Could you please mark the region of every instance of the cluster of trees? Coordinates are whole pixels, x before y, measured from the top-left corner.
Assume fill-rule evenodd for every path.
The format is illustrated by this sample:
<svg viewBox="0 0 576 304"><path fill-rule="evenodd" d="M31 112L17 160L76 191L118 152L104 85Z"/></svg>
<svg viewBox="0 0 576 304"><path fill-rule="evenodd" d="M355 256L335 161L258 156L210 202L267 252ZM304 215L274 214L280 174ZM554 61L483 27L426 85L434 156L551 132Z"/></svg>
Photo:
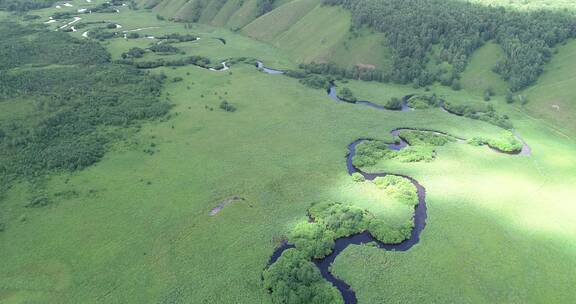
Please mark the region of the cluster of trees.
<svg viewBox="0 0 576 304"><path fill-rule="evenodd" d="M344 303L337 289L328 282L323 279L319 271L311 261L311 259L321 259L328 255L332 252L336 239L359 233L368 230L374 237L383 242L392 244L401 242L410 237L413 225L411 220L402 225L393 226L365 210L351 205L328 201L314 203L308 211L311 222L306 221L298 223L290 234L288 241L296 247L285 250L278 260L263 272L264 287L270 292L274 303L319 303ZM377 182L387 189L395 189L411 207L418 202L415 187L409 182L402 178L392 177L385 177Z"/></svg>
<svg viewBox="0 0 576 304"><path fill-rule="evenodd" d="M479 146L483 145L487 145L492 148L499 151L507 153L519 153L522 149L522 143L516 138L512 132L508 131L502 133L497 136L489 138L485 137L475 137L469 140L470 144Z"/></svg>
<svg viewBox="0 0 576 304"><path fill-rule="evenodd" d="M402 109L402 105L403 103L402 99L396 97L392 97L388 100L387 100L383 106L387 109L392 110L398 110Z"/></svg>
<svg viewBox="0 0 576 304"><path fill-rule="evenodd" d="M407 146L399 151L396 151L389 148L387 143L377 140L368 140L370 141L365 141L356 146L356 153L353 158L353 165L358 168L375 166L381 160L393 159L402 162L421 162L423 161L428 162L434 160L435 154L433 147L424 145Z"/></svg>
<svg viewBox="0 0 576 304"><path fill-rule="evenodd" d="M257 8L257 16L260 16L265 14L269 12L274 8L274 4L275 0L258 0L256 10Z"/></svg>
<svg viewBox="0 0 576 304"><path fill-rule="evenodd" d="M513 125L508 116L506 115L501 115L497 113L493 105L489 104L471 103L462 104L464 103L456 103L448 101L443 102L443 108L447 111L451 113L473 119L481 120L506 129L512 129Z"/></svg>
<svg viewBox="0 0 576 304"><path fill-rule="evenodd" d="M33 39L30 38L33 33L38 33L40 30L32 28L25 28L13 22L0 22L0 33L2 33L2 40L0 44L0 69L7 69L24 65L75 64L81 65L99 63L105 63L110 61L110 55L98 43L76 39L65 33L50 31L43 31Z"/></svg>
<svg viewBox="0 0 576 304"><path fill-rule="evenodd" d="M20 12L26 12L26 11L51 7L58 0L0 0L0 10L4 10Z"/></svg>
<svg viewBox="0 0 576 304"><path fill-rule="evenodd" d="M187 56L189 57L179 59L171 60L166 60L162 58L156 60L148 61L135 61L127 59L118 60L116 62L121 64L132 65L140 69L150 69L159 67L164 66L180 66L193 65L198 66L204 68L208 68L212 67L210 59L206 57L200 56Z"/></svg>
<svg viewBox="0 0 576 304"><path fill-rule="evenodd" d="M267 269L263 273L264 288L270 292L273 303L280 304L323 304L328 303L343 304L343 301L337 289L328 282L323 279L318 268L311 262L309 257L304 253L296 249L289 249L284 251L279 259Z"/></svg>
<svg viewBox="0 0 576 304"><path fill-rule="evenodd" d="M171 106L159 101L162 78L149 75L132 67L110 63L110 56L103 47L90 41L72 38L66 34L49 31L35 31L29 36L14 37L13 32L24 32L20 25L14 24L12 29L6 31L0 23L0 36L8 38L0 40L0 102L7 100L32 100L35 106L33 115L37 119L24 122L9 118L0 122L0 129L3 135L0 141L0 177L5 181L23 177L36 177L52 170L79 170L99 161L105 153L107 144L116 138L112 130L133 125L141 120L154 119L165 115ZM32 67L25 69L12 69L15 65Z"/></svg>
<svg viewBox="0 0 576 304"><path fill-rule="evenodd" d="M107 27L100 27L92 30L88 33L88 37L98 40L103 41L107 39L111 39L116 37L118 33L109 31Z"/></svg>
<svg viewBox="0 0 576 304"><path fill-rule="evenodd" d="M88 10L91 11L93 13L115 13L117 9L113 6L115 6L115 4L106 2L101 4L100 4Z"/></svg>
<svg viewBox="0 0 576 304"><path fill-rule="evenodd" d="M236 107L227 101L225 100L224 100L220 103L219 108L227 112L234 112L236 111Z"/></svg>
<svg viewBox="0 0 576 304"><path fill-rule="evenodd" d="M299 68L305 71L306 74L317 74L330 75L350 79L358 79L366 81L371 81L388 82L391 80L388 74L380 70L375 69L371 69L361 68L357 66L350 68L343 68L338 66L334 63L313 63L303 63L299 65Z"/></svg>
<svg viewBox="0 0 576 304"><path fill-rule="evenodd" d="M415 186L407 179L403 177L392 175L387 175L383 177L378 177L374 179L374 183L378 188L382 189L389 195L395 198L402 203L410 206L414 206L418 204L418 199L417 190Z"/></svg>
<svg viewBox="0 0 576 304"><path fill-rule="evenodd" d="M306 86L316 89L324 89L328 90L333 82L333 78L328 76L312 73L306 71L298 70L290 70L286 71L285 75L295 78L299 79L299 82Z"/></svg>
<svg viewBox="0 0 576 304"><path fill-rule="evenodd" d="M383 73L382 78L401 83L413 83L418 86L428 85L435 81L440 81L444 84L457 86L459 75L464 69L471 54L487 41L493 40L500 44L507 57L495 66L494 70L507 80L512 90L517 91L534 83L541 72L543 64L547 62L551 56L551 49L558 44L576 36L576 18L567 12L549 11L522 12L496 7L486 6L460 1L428 0L324 0L325 5L343 5L352 12L355 27L368 26L386 34L387 46L393 51L393 68ZM447 71L439 68L441 63L448 63L452 67ZM429 66L436 66L430 70Z"/></svg>
<svg viewBox="0 0 576 304"><path fill-rule="evenodd" d="M347 102L356 102L357 100L357 99L353 93L352 90L347 87L343 87L339 89L337 95L338 98Z"/></svg>
<svg viewBox="0 0 576 304"><path fill-rule="evenodd" d="M128 50L128 51L121 54L122 59L137 58L142 58L146 52L146 50L138 47L133 47Z"/></svg>
<svg viewBox="0 0 576 304"><path fill-rule="evenodd" d="M156 53L173 54L180 53L185 54L179 49L169 44L153 44L155 45L149 47L148 49L153 52Z"/></svg>
<svg viewBox="0 0 576 304"><path fill-rule="evenodd" d="M408 143L410 145L423 145L438 146L442 146L446 144L451 143L456 141L456 139L450 136L429 131L409 130L401 130L398 136Z"/></svg>
<svg viewBox="0 0 576 304"><path fill-rule="evenodd" d="M388 148L388 143L378 140L372 140L368 141L365 141L356 146L356 152L353 158L353 165L357 168L374 166L379 160L384 159L392 159L395 155L395 151Z"/></svg>
<svg viewBox="0 0 576 304"><path fill-rule="evenodd" d="M429 95L416 95L409 98L407 102L408 106L415 109L425 109L434 107L438 107L444 103L444 100L436 95L434 92L433 94Z"/></svg>
<svg viewBox="0 0 576 304"><path fill-rule="evenodd" d="M194 35L188 34L170 33L172 34L168 34L155 37L158 39L165 40L169 43L183 42L194 41L198 39L198 37Z"/></svg>

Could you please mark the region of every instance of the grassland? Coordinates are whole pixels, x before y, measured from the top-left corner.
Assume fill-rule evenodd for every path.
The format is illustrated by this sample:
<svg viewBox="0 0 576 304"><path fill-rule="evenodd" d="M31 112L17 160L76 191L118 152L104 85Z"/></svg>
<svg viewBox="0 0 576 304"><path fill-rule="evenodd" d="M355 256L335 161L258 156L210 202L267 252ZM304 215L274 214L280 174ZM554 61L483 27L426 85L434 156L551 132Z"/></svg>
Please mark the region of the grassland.
<svg viewBox="0 0 576 304"><path fill-rule="evenodd" d="M470 60L465 71L462 75L461 83L463 88L467 91L473 92L477 94L484 94L488 89L492 90L495 94L503 95L507 93L508 89L507 83L501 77L501 76L493 72L492 69L498 61L504 59L504 53L499 45L492 43L487 43L476 51Z"/></svg>
<svg viewBox="0 0 576 304"><path fill-rule="evenodd" d="M0 235L0 303L270 303L270 298L262 287L261 273L279 240L301 221L313 201L332 200L355 204L391 221L404 220L410 211L368 183L356 183L348 176L345 165L346 145L359 138L392 139L388 131L401 127L434 129L461 137L492 136L502 129L484 122L453 115L434 109L405 112L378 111L368 107L332 101L323 90L313 90L286 76L263 74L250 65L237 64L227 72L215 72L193 66L155 69L150 73L168 75L162 98L173 105L171 120L147 123L139 130L125 130L128 140L114 145L99 164L75 173L56 173L46 177L41 184L19 181L0 202L0 220L7 228ZM560 135L544 121L533 119L518 105L507 105L501 95L491 101L498 112L507 114L533 150L532 157L510 156L481 147L452 143L437 148L437 158L433 162L413 164L386 162L385 171L411 175L427 188L428 224L421 236L421 243L405 253L388 252L366 246L351 246L338 257L332 271L353 287L361 303L404 302L443 302L570 303L574 297L572 269L576 268L574 189L576 144ZM198 34L202 40L177 45L188 54L208 56L215 61L242 56L255 57L274 67L295 68L294 49L285 51L227 30L198 24L190 27L155 19L156 12L121 10L119 14L82 15L83 21L104 20L121 24L126 29L158 27L141 32L152 35L177 32ZM544 115L546 94L563 94L565 110L570 112L569 83L559 82L570 77L569 59L575 45L571 43L562 48L534 89L525 92L530 101L526 109ZM356 81L346 82L358 98L377 101L427 91L406 86ZM483 103L481 89L454 91L446 87L430 86L430 92L459 103ZM13 115L28 120L33 101L0 101L0 120ZM116 59L132 46L146 47L152 42L145 38L126 40L119 38L102 42ZM321 31L309 42L327 53L343 36ZM311 18L277 38L288 45L309 26L317 26ZM23 208L40 191L57 202L46 208ZM232 195L247 199L228 205L215 216L209 216L210 210ZM220 111L218 105L225 99L239 108L235 113ZM300 58L313 58L317 51L307 44ZM34 12L46 20L55 8ZM567 129L571 116L557 122ZM347 30L346 20L334 26ZM329 13L315 12L330 22ZM226 38L226 45L211 37ZM557 83L564 89L548 90ZM83 1L71 1L78 9ZM169 81L177 77L184 79L178 83ZM82 30L71 34L81 38ZM470 65L479 72L483 66ZM321 37L331 37L321 44Z"/></svg>
<svg viewBox="0 0 576 304"><path fill-rule="evenodd" d="M557 53L546 67L543 75L539 80L537 85L527 89L523 93L526 97L528 101L526 109L530 115L543 120L547 123L554 125L562 133L574 139L574 135L576 131L576 123L574 123L576 110L576 99L574 95L574 87L576 84L576 76L574 64L576 57L576 42L572 41L569 43L560 47Z"/></svg>

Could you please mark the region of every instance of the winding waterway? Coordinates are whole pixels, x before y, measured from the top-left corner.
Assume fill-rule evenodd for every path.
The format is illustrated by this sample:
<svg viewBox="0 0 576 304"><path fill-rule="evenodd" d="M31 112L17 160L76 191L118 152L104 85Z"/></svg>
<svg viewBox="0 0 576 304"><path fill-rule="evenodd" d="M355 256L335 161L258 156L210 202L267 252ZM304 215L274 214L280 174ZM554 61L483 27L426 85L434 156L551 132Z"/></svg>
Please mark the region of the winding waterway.
<svg viewBox="0 0 576 304"><path fill-rule="evenodd" d="M418 203L415 207L414 217L413 215L414 226L411 234L409 238L398 244L386 244L376 239L367 231L362 232L348 237L343 237L336 240L333 250L329 255L321 259L312 259L313 263L318 267L323 278L332 283L340 292L345 304L357 304L357 299L355 293L346 282L334 276L330 271L330 267L338 255L350 245L356 245L370 243L376 244L378 248L390 251L407 251L420 241L420 236L426 225L427 214L426 199L426 189L415 179L409 176L385 172L379 173L366 173L353 165L353 159L355 155L357 146L363 142L371 139L359 139L348 145L348 154L346 158L347 171L349 175L356 173L360 173L365 179L371 181L378 177L389 175L399 176L407 179L417 188ZM459 143L464 142L464 139L445 133L439 131L404 128L400 128L391 131L390 134L399 139L399 142L389 144L388 148L398 151L408 146L407 142L398 136L402 130L416 130L436 133L448 136L457 139ZM284 241L274 252L270 258L268 265L269 266L276 262L285 250L296 247ZM338 102L349 102L339 98L336 92L336 88L333 83L327 91L329 97ZM350 103L368 106L380 110L390 110L380 105L367 101L356 101ZM257 61L257 67L261 70L270 74L282 74L285 72L264 67L263 62ZM528 145L519 137L518 133L514 131L515 135L522 143L523 147L519 155L529 155L531 151ZM408 99L414 95L408 95L403 98L401 111L407 111L414 110L407 106ZM444 107L440 107L445 111Z"/></svg>
<svg viewBox="0 0 576 304"><path fill-rule="evenodd" d="M426 190L419 182L410 176L388 173L366 173L357 168L353 164L353 159L355 155L357 145L370 139L359 139L348 145L348 154L346 159L346 163L348 174L359 173L363 175L367 180L373 180L378 177L382 177L388 175L396 175L407 179L416 187L418 196L418 203L415 207L414 219L414 226L410 237L399 244L386 244L374 238L370 233L366 231L347 237L343 237L336 240L333 250L329 255L321 259L313 259L314 264L318 267L322 276L339 290L346 304L354 304L358 302L355 293L346 282L334 276L330 271L330 267L338 255L350 245L356 245L370 243L372 242L382 249L392 251L406 251L419 242L421 233L424 229L426 224L427 213L425 197L426 197ZM284 241L274 252L269 261L269 265L273 264L281 255L286 250L295 246ZM394 143L389 145L389 149L400 150L409 144L400 138L400 143ZM398 129L391 132L392 135L396 135L403 129Z"/></svg>

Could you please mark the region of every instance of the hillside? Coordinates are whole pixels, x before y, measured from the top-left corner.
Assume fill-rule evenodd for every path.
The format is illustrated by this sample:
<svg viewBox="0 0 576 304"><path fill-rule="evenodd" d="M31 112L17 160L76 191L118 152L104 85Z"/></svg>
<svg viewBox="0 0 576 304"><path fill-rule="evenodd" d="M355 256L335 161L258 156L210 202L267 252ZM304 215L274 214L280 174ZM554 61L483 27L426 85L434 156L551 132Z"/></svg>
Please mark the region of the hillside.
<svg viewBox="0 0 576 304"><path fill-rule="evenodd" d="M140 7L153 7L154 12L166 18L189 22L197 22L241 32L248 36L271 44L286 51L295 62L305 63L314 62L333 62L343 68L351 68L358 66L386 70L390 68L390 51L386 46L384 34L375 32L366 28L349 31L352 25L350 12L340 7L322 5L321 0L294 0L274 1L274 5L271 11L261 15L258 9L259 0L221 0L217 1L195 0L188 1L182 0L141 0Z"/></svg>
<svg viewBox="0 0 576 304"><path fill-rule="evenodd" d="M543 118L564 131L564 133L572 134L572 139L576 131L576 100L574 88L576 87L576 40L560 47L558 52L553 58L549 64L545 66L545 71L536 85L524 91L523 93L527 99L526 109L533 115L539 118Z"/></svg>

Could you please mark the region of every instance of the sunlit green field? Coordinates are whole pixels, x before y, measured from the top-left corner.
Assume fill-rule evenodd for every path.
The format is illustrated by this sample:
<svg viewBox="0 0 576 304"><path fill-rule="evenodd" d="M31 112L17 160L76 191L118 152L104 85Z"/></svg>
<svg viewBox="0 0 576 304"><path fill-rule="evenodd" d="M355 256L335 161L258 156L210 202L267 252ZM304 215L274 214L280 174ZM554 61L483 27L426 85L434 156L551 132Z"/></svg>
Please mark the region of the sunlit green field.
<svg viewBox="0 0 576 304"><path fill-rule="evenodd" d="M145 123L143 127L124 130L127 139L114 144L100 163L79 172L52 174L39 183L18 182L0 202L0 218L7 228L0 235L0 303L270 303L270 298L262 287L261 274L273 250L296 223L304 219L311 202L322 200L346 201L379 214L392 222L411 216L391 198L367 185L355 184L347 174L345 160L348 144L359 138L392 139L388 131L401 127L434 129L462 137L491 136L503 130L494 125L446 113L437 108L407 112L379 111L368 107L332 101L323 90L313 90L286 76L264 74L251 65L235 64L229 71L217 72L193 66L151 69L151 73L168 75L162 98L173 104L170 120ZM428 220L420 243L407 252L388 252L367 246L351 246L337 258L332 271L353 287L360 303L570 303L576 294L573 288L576 263L576 231L574 198L576 194L576 143L540 120L529 117L521 105L507 105L501 93L490 102L498 112L509 115L516 129L532 148L532 156L513 156L465 144L451 144L439 148L434 162L411 164L392 162L381 163L373 170L412 175L427 189ZM177 45L189 55L204 55L217 62L233 57L255 57L276 68L293 68L298 64L287 52L230 31L202 25L185 28L183 24L157 20L155 13L122 8L120 13L82 15L83 21L107 20L128 30L146 27L159 27L142 31L150 36L174 32L198 34L201 40ZM408 86L350 81L337 84L351 88L357 97L379 103L388 99L426 91ZM429 91L459 103L484 103L481 90L457 91L435 85ZM128 40L117 38L103 42L116 60L131 47L148 47L151 38ZM31 101L0 102L0 119L14 115L26 120ZM45 208L23 208L39 191L57 202ZM231 203L213 217L208 213L224 200L239 195L247 200ZM218 109L224 99L238 108L233 114ZM45 20L57 9L51 8L37 12ZM540 81L554 82L553 70ZM80 38L88 28L71 34ZM76 9L86 2L72 1ZM73 190L77 195L58 195ZM226 45L213 38L225 38ZM170 81L181 76L182 82Z"/></svg>

